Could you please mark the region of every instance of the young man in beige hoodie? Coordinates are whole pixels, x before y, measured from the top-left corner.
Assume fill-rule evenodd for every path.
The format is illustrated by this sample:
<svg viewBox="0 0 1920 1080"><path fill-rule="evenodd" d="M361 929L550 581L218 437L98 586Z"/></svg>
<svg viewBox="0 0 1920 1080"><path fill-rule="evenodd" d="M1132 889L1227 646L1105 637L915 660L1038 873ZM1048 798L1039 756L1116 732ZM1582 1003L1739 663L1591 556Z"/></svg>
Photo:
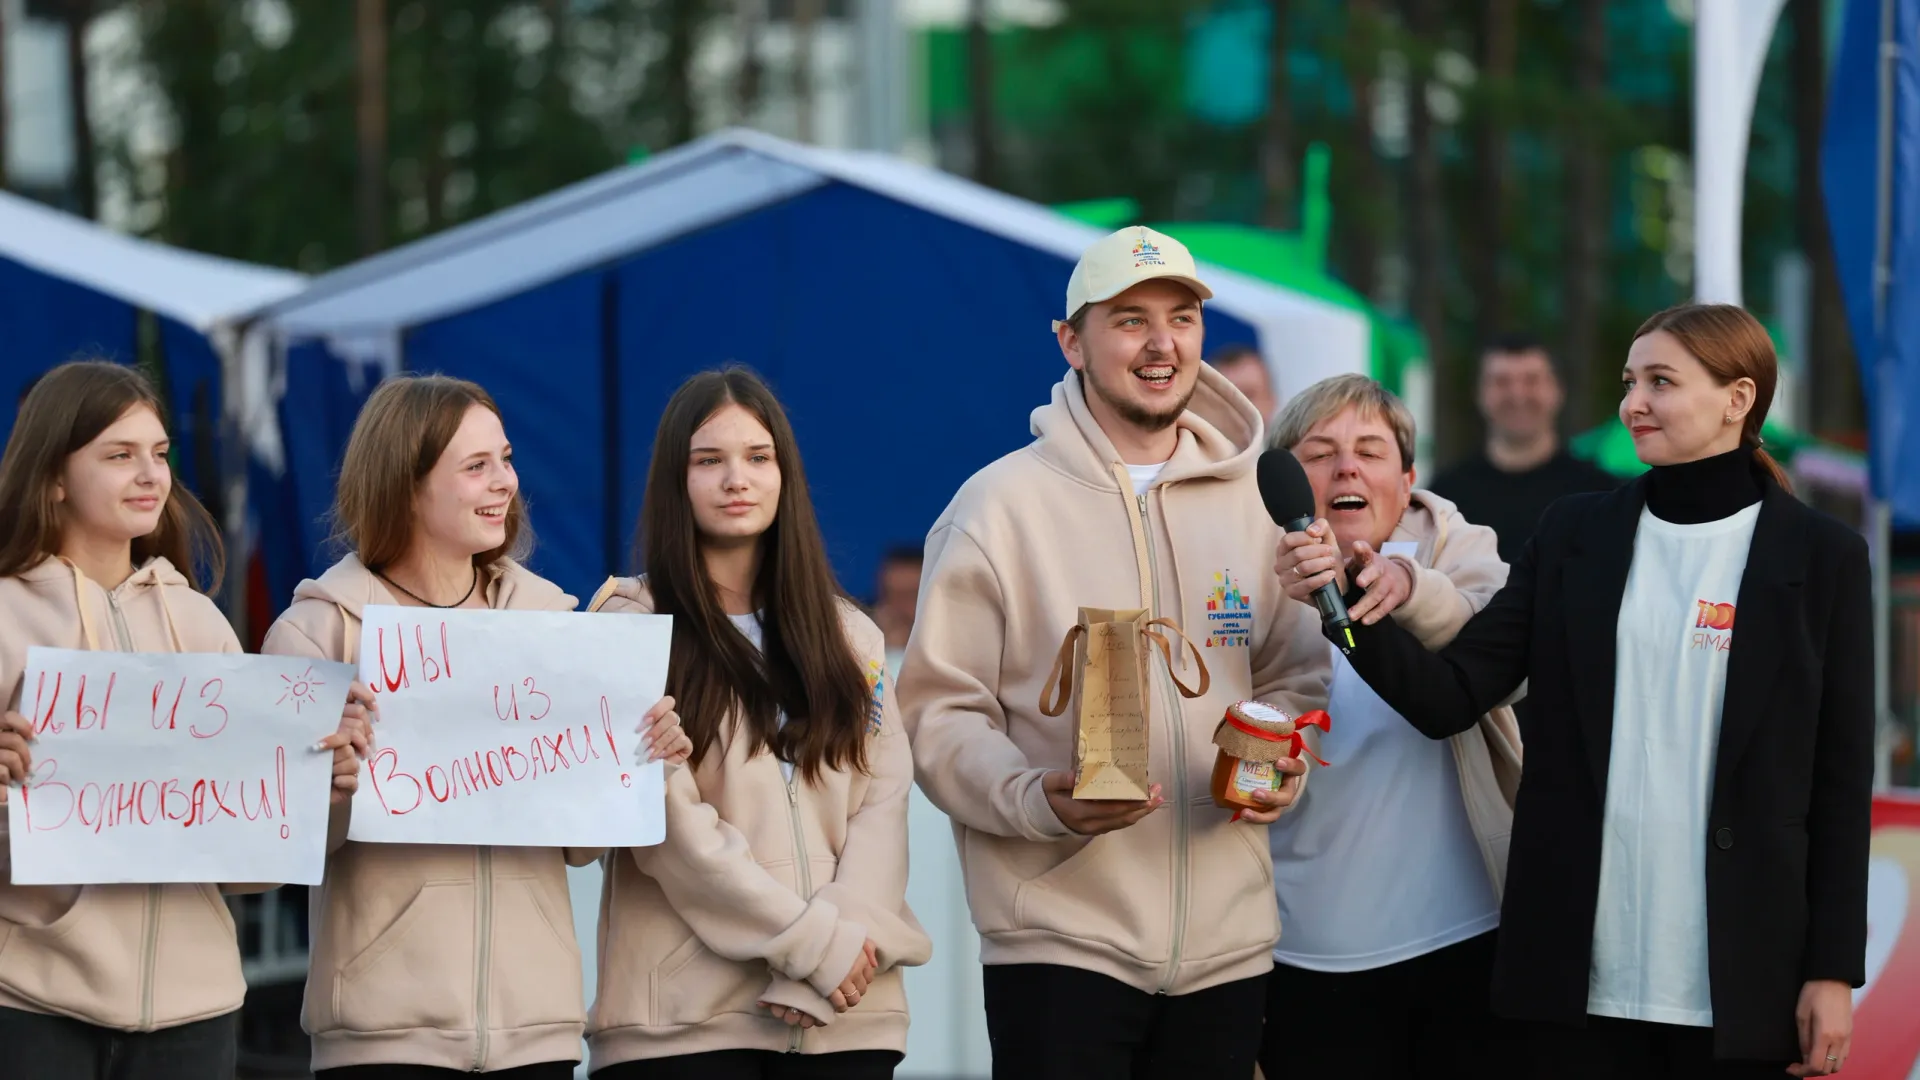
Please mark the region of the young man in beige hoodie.
<svg viewBox="0 0 1920 1080"><path fill-rule="evenodd" d="M1031 419L1036 441L973 475L930 531L916 624L898 683L920 786L953 819L981 954L995 1078L1251 1077L1262 1030L1263 986L1278 928L1265 828L1292 800L1303 764L1287 761L1288 782L1263 811L1236 820L1210 801L1211 734L1233 702L1258 698L1295 715L1323 705L1330 662L1313 615L1285 599L1271 562L1279 531L1265 514L1254 477L1263 421L1244 396L1202 361L1204 286L1184 246L1153 230L1129 227L1094 244L1073 272L1056 338L1071 369ZM1151 797L1143 803L1072 799L1074 716L1046 717L1038 705L1058 648L1083 607L1145 608L1182 626L1211 673L1208 693L1183 700L1156 654L1148 685ZM1195 661L1176 652L1186 685L1196 685Z"/></svg>

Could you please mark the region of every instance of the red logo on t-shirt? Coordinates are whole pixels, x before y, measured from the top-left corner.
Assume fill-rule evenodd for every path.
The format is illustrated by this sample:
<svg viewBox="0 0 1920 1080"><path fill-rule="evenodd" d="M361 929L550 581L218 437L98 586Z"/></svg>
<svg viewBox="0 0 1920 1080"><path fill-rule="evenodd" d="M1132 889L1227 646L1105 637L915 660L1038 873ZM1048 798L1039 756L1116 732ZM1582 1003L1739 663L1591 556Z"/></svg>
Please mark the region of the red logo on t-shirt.
<svg viewBox="0 0 1920 1080"><path fill-rule="evenodd" d="M1730 603L1715 603L1699 600L1697 606L1696 628L1725 631L1733 629L1735 614L1735 605Z"/></svg>
<svg viewBox="0 0 1920 1080"><path fill-rule="evenodd" d="M1696 604L1696 622L1690 645L1693 650L1730 651L1735 614L1735 605L1728 603L1716 603L1700 600Z"/></svg>

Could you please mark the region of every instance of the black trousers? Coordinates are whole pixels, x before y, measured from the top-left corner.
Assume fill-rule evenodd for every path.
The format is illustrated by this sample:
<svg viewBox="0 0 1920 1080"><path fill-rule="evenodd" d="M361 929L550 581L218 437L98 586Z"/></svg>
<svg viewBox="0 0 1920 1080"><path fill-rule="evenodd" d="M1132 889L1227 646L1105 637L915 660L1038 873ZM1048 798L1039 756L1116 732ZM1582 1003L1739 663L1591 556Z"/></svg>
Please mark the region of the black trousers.
<svg viewBox="0 0 1920 1080"><path fill-rule="evenodd" d="M903 1055L893 1051L851 1051L810 1055L757 1050L727 1050L619 1063L593 1072L591 1080L890 1080Z"/></svg>
<svg viewBox="0 0 1920 1080"><path fill-rule="evenodd" d="M1588 1016L1586 1028L1539 1023L1514 1023L1525 1080L1760 1080L1780 1080L1790 1062L1734 1062L1714 1060L1711 1029Z"/></svg>
<svg viewBox="0 0 1920 1080"><path fill-rule="evenodd" d="M378 1064L339 1067L315 1072L315 1080L451 1080L478 1075L498 1080L571 1080L577 1061L563 1061L531 1064L508 1069L477 1074L468 1071L413 1064Z"/></svg>
<svg viewBox="0 0 1920 1080"><path fill-rule="evenodd" d="M995 1080L1250 1080L1260 1042L1265 976L1256 977L1173 997L1143 992L1102 974L1055 965L989 965L984 968L983 989Z"/></svg>
<svg viewBox="0 0 1920 1080"><path fill-rule="evenodd" d="M1509 1075L1511 1052L1491 1011L1489 1002L1496 932L1490 932L1418 957L1368 971L1329 973L1277 965L1267 979L1266 1022L1260 1053L1261 1071L1266 1078L1338 1076L1346 1080L1432 1080L1455 1077L1503 1077Z"/></svg>
<svg viewBox="0 0 1920 1080"><path fill-rule="evenodd" d="M97 1026L69 1018L0 1007L0 1074L11 1080L227 1080L235 1075L238 1012L148 1033L131 1033Z"/></svg>

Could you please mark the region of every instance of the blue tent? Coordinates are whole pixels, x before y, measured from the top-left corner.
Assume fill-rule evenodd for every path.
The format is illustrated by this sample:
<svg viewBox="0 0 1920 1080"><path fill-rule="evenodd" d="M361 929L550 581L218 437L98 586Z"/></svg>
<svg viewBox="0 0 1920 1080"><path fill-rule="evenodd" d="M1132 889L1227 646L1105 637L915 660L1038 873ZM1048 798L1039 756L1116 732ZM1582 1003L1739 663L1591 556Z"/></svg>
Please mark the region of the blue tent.
<svg viewBox="0 0 1920 1080"><path fill-rule="evenodd" d="M1920 527L1920 58L1911 45L1920 35L1920 0L1851 0L1847 6L1830 92L1822 149L1822 180L1836 261L1868 408L1870 482L1875 499L1885 501L1902 527ZM1907 43L1883 64L1882 41Z"/></svg>
<svg viewBox="0 0 1920 1080"><path fill-rule="evenodd" d="M898 542L917 544L966 475L1029 439L1028 416L1065 369L1051 332L1074 259L1099 232L1026 202L888 156L807 148L752 132L728 131L317 279L305 293L261 311L253 333L267 342L249 382L274 387L278 406L258 416L253 498L268 550L271 606L284 605L296 580L334 557L322 542L333 477L358 403L386 371L436 371L478 381L500 402L538 537L533 567L583 598L609 573L625 572L658 417L687 374L735 361L767 376L790 412L837 573L855 593L865 593L882 552ZM1274 360L1282 394L1333 373L1367 370L1368 326L1353 313L1221 270L1203 269L1217 294L1208 314L1209 344L1256 343Z"/></svg>
<svg viewBox="0 0 1920 1080"><path fill-rule="evenodd" d="M233 314L292 295L305 281L301 275L203 255L132 238L17 196L0 192L0 391L15 397L46 371L77 356L136 362L140 312L152 312L157 323L159 351L180 478L205 498L212 495L222 472L217 450L224 398L222 368L214 340ZM10 404L0 411L0 441L11 433L16 411Z"/></svg>

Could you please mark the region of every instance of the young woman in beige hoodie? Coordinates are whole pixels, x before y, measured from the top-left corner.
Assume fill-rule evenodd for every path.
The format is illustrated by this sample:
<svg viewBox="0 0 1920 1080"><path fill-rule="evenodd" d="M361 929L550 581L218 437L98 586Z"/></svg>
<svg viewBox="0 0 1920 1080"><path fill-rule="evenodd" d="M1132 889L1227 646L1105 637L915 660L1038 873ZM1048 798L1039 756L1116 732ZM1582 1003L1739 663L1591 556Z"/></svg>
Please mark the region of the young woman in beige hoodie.
<svg viewBox="0 0 1920 1080"><path fill-rule="evenodd" d="M240 644L222 612L186 577L202 564L219 581L223 556L216 526L191 493L172 484L160 400L137 370L108 362L76 362L49 371L25 399L0 466L0 682L7 709L0 724L0 1038L0 1072L11 1080L165 1080L233 1075L238 1012L245 990L234 925L221 892L261 891L272 886L193 884L26 886L11 883L6 802L33 773L32 726L18 711L27 653L32 646L142 652L241 652ZM365 749L365 712L351 700L338 730L319 745L335 754L335 804L352 796L358 771L354 743ZM370 702L367 689L355 683L352 698Z"/></svg>
<svg viewBox="0 0 1920 1080"><path fill-rule="evenodd" d="M503 1080L557 1080L570 1076L578 1059L585 1020L581 962L573 928L565 868L598 860L601 849L348 843L349 804L335 808L325 877L312 902L313 939L303 1015L318 1080L402 1080L481 1073ZM362 610L374 604L460 609L572 611L576 600L518 563L529 538L510 447L494 400L478 385L441 376L406 376L387 381L374 392L355 422L338 481L335 514L349 554L322 575L297 587L294 602L269 631L264 651L357 663ZM666 697L641 722L652 758L683 762L691 748Z"/></svg>
<svg viewBox="0 0 1920 1080"><path fill-rule="evenodd" d="M647 577L609 580L588 609L672 614L673 640L668 689L681 704L695 748L691 768L668 770L666 842L613 855L602 894L598 993L589 1034L595 1080L864 1080L890 1077L904 1050L908 1014L899 967L927 962L931 945L905 903L911 753L885 680L884 635L839 592L828 563L790 425L770 390L749 372L734 369L695 375L671 399L658 429L639 528Z"/></svg>

